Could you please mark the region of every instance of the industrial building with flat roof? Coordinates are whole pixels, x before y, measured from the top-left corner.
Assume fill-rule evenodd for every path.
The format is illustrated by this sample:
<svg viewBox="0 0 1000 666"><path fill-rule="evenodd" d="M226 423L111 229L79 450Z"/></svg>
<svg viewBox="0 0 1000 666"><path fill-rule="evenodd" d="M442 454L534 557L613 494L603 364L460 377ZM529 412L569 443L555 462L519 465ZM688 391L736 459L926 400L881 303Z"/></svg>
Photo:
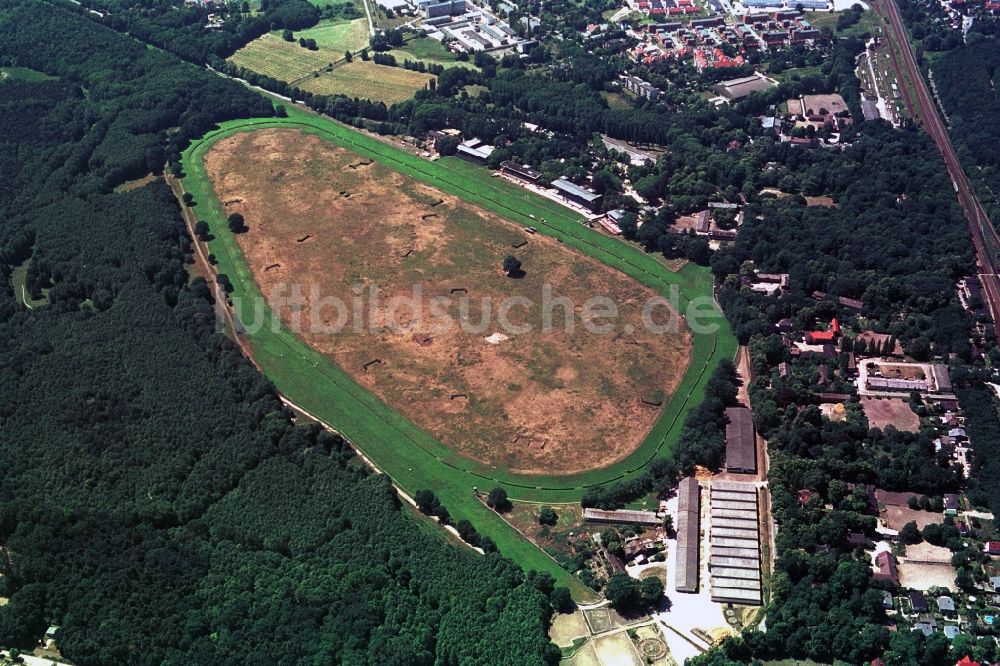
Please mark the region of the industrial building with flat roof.
<svg viewBox="0 0 1000 666"><path fill-rule="evenodd" d="M734 473L755 473L757 469L756 460L756 448L754 428L750 410L744 407L731 407L726 409L727 424L726 429L726 471Z"/></svg>
<svg viewBox="0 0 1000 666"><path fill-rule="evenodd" d="M695 477L687 477L680 482L678 492L677 553L675 573L675 585L678 592L696 593L698 589L700 538L700 487Z"/></svg>
<svg viewBox="0 0 1000 666"><path fill-rule="evenodd" d="M760 540L759 534L758 489L752 484L721 480L712 481L710 493L710 515L711 519L709 569L711 581L711 595L714 602L759 605L762 599Z"/></svg>

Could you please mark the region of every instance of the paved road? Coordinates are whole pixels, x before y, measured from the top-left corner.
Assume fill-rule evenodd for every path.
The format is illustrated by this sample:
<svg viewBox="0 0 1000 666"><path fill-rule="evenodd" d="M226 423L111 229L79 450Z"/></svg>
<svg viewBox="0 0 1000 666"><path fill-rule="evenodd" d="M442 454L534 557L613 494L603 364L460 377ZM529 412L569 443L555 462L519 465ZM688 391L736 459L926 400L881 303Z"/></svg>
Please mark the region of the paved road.
<svg viewBox="0 0 1000 666"><path fill-rule="evenodd" d="M889 50L894 69L896 69L905 101L912 115L920 121L939 149L957 193L959 203L967 219L978 263L984 298L999 336L1000 328L1000 273L996 251L1000 246L1000 237L990 221L956 155L947 130L920 71L897 6L893 0L877 0L874 4L876 10L885 20L893 42ZM912 90L902 84L904 73L914 85Z"/></svg>

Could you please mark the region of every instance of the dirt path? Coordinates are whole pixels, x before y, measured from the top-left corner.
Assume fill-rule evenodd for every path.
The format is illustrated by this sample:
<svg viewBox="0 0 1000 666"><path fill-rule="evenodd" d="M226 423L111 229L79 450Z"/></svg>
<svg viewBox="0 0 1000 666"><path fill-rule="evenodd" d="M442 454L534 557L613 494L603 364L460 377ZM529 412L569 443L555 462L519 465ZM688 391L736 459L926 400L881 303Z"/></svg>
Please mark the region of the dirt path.
<svg viewBox="0 0 1000 666"><path fill-rule="evenodd" d="M217 272L209 261L202 243L198 240L194 230L196 222L193 210L183 203L184 190L180 181L166 174L165 179L173 192L181 208L181 212L195 249L195 256L201 272L213 278L217 276ZM239 346L244 356L263 374L263 370L255 360L250 347L238 333L231 312L227 306L228 296L214 278L207 280L215 298L215 310L218 317L225 321L226 335Z"/></svg>

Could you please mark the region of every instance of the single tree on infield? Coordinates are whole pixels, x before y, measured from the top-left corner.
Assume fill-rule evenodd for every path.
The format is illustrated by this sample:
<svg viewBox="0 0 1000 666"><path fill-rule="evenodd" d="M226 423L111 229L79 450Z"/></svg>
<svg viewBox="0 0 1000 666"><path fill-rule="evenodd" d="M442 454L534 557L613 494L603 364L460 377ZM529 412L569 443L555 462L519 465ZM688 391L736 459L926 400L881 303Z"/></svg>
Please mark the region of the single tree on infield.
<svg viewBox="0 0 1000 666"><path fill-rule="evenodd" d="M194 227L194 232L198 239L203 241L206 240L210 232L209 225L204 221L197 221Z"/></svg>
<svg viewBox="0 0 1000 666"><path fill-rule="evenodd" d="M509 276L513 276L519 273L521 269L522 262L513 255L507 255L503 261L503 271Z"/></svg>
<svg viewBox="0 0 1000 666"><path fill-rule="evenodd" d="M554 509L546 506L541 508L538 518L538 522L543 525L553 526L558 522L558 515Z"/></svg>
<svg viewBox="0 0 1000 666"><path fill-rule="evenodd" d="M507 511L511 508L511 504L509 500L505 489L501 487L496 487L490 491L487 498L487 505L498 512L503 512Z"/></svg>
<svg viewBox="0 0 1000 666"><path fill-rule="evenodd" d="M246 230L245 220L240 213L231 213L227 219L229 230L234 233L240 233Z"/></svg>
<svg viewBox="0 0 1000 666"><path fill-rule="evenodd" d="M439 501L434 492L428 489L424 489L416 492L414 498L418 508L423 514L431 514L439 505Z"/></svg>

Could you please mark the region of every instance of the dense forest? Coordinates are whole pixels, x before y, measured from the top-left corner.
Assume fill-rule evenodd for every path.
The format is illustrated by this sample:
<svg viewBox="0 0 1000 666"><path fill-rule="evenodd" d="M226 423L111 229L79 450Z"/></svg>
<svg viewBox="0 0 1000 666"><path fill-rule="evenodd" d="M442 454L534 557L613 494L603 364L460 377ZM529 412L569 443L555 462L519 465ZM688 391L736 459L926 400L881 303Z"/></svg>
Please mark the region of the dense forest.
<svg viewBox="0 0 1000 666"><path fill-rule="evenodd" d="M960 159L976 185L978 194L992 220L1000 219L1000 153L995 149L1000 137L1000 99L994 83L1000 63L1000 37L985 37L973 34L968 43L936 58L932 64L933 81L946 114L952 139Z"/></svg>
<svg viewBox="0 0 1000 666"><path fill-rule="evenodd" d="M0 608L0 644L31 647L49 624L60 624L59 645L75 664L218 664L348 663L405 664L548 663L559 654L546 638L552 579L525 572L497 553L483 557L446 542L442 532L403 510L387 478L370 474L340 439L313 427L292 424L271 386L216 329L211 292L203 279L190 277L191 245L170 190L160 178L143 186L117 187L128 179L159 172L189 140L224 118L271 115L271 105L242 87L69 12L32 0L9 0L0 11L1 63L45 72L49 79L0 81L0 112L6 130L0 137L0 492L1 595L11 600ZM23 284L11 285L15 267L28 265Z"/></svg>
<svg viewBox="0 0 1000 666"><path fill-rule="evenodd" d="M248 2L215 3L205 4L168 0L149 2L142 0L85 0L82 4L98 12L99 20L118 31L127 32L143 42L157 46L193 63L202 64L213 59L227 57L244 45L271 30L286 29L299 30L314 26L321 18L356 17L358 13L352 2L332 2L322 9L306 0L261 0L259 12L252 12ZM218 27L209 31L205 28L210 13L219 23Z"/></svg>

